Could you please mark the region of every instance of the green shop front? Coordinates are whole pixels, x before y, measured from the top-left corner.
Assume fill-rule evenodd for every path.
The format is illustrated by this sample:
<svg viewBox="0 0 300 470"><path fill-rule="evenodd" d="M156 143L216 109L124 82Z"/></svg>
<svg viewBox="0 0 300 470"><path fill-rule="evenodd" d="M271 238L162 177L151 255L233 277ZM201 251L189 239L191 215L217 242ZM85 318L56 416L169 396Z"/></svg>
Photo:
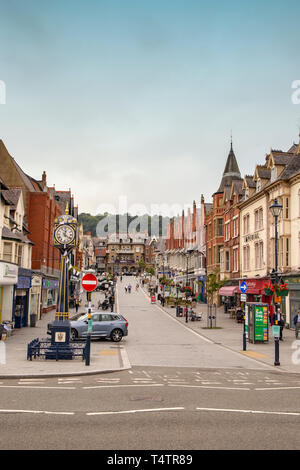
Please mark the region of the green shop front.
<svg viewBox="0 0 300 470"><path fill-rule="evenodd" d="M57 301L58 295L59 282L58 278L44 277L43 276L42 283L42 303L41 310L42 314L46 313L56 308Z"/></svg>
<svg viewBox="0 0 300 470"><path fill-rule="evenodd" d="M286 326L292 328L294 328L293 320L295 316L300 308L300 277L298 273L296 275L282 276L283 281L287 284L288 292L288 296L281 298L281 311L285 314Z"/></svg>

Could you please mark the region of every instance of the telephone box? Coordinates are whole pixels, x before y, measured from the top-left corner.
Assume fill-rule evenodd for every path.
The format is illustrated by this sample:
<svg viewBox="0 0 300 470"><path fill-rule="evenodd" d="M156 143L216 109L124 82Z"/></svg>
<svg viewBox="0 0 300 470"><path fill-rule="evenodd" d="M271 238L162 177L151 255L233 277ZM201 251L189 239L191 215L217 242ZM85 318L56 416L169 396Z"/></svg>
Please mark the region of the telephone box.
<svg viewBox="0 0 300 470"><path fill-rule="evenodd" d="M246 329L248 341L252 343L263 343L268 342L269 338L269 321L268 317L269 315L268 304L264 303L256 302L248 302L246 305Z"/></svg>

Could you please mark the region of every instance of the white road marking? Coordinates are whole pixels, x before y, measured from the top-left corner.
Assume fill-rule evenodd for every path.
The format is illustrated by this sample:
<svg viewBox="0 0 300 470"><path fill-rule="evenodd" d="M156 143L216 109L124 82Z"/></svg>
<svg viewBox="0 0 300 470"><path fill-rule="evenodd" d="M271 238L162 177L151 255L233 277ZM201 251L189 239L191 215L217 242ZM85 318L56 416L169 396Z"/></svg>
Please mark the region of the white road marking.
<svg viewBox="0 0 300 470"><path fill-rule="evenodd" d="M18 385L12 386L0 385L0 388L9 388L28 389L54 389L63 390L61 389L68 390L74 390L77 388L75 387L71 387L53 386L39 386L27 385L29 386Z"/></svg>
<svg viewBox="0 0 300 470"><path fill-rule="evenodd" d="M260 414L268 414L283 415L300 416L300 413L294 412L289 412L271 411L251 410L234 409L230 409L210 408L203 408L197 407L196 410L199 411L205 411L220 412L239 413Z"/></svg>
<svg viewBox="0 0 300 470"><path fill-rule="evenodd" d="M155 412L172 411L176 411L183 410L186 408L182 407L176 407L172 408L167 408L147 409L142 409L132 410L118 411L98 412L94 412L86 413L87 416L104 415L124 414L142 413L147 412Z"/></svg>
<svg viewBox="0 0 300 470"><path fill-rule="evenodd" d="M171 387L177 387L196 388L212 389L231 390L243 390L247 391L251 390L250 388L246 388L228 387L208 386L202 385L204 386L196 385L190 385L174 384L170 384L169 382L168 386Z"/></svg>
<svg viewBox="0 0 300 470"><path fill-rule="evenodd" d="M11 410L7 409L9 410L0 410L0 413L15 413L34 414L45 414L62 415L73 415L76 413L72 412L53 412L49 411L33 410Z"/></svg>
<svg viewBox="0 0 300 470"><path fill-rule="evenodd" d="M155 387L164 386L164 384L137 384L131 385L133 384L127 384L129 385L123 384L125 385L113 385L93 386L83 387L83 389L95 389L116 388L135 387Z"/></svg>
<svg viewBox="0 0 300 470"><path fill-rule="evenodd" d="M289 386L285 387L273 387L259 388L255 388L256 391L260 391L275 390L285 390L296 389L300 389L300 387L298 386L294 386L288 387Z"/></svg>

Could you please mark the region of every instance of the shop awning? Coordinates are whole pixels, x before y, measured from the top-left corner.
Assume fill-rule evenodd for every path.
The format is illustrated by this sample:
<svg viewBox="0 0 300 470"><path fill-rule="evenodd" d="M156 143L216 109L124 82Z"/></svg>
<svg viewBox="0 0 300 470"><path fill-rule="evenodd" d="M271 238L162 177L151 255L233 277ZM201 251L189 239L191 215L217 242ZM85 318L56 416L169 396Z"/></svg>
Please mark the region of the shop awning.
<svg viewBox="0 0 300 470"><path fill-rule="evenodd" d="M239 286L223 286L223 287L219 289L219 295L226 296L234 296L235 293L239 291Z"/></svg>

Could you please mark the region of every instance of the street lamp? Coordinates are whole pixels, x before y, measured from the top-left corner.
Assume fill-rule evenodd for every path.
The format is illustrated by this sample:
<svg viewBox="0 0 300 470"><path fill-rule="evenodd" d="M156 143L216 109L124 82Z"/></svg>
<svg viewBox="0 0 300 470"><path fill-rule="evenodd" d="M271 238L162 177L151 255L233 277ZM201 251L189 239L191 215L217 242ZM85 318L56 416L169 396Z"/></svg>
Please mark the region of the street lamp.
<svg viewBox="0 0 300 470"><path fill-rule="evenodd" d="M189 257L194 251L194 249L189 249L185 252L187 263L186 280L186 286L188 286L188 261ZM187 307L186 314L186 323L188 323L188 309Z"/></svg>
<svg viewBox="0 0 300 470"><path fill-rule="evenodd" d="M283 206L278 203L277 199L276 198L274 202L270 208L269 208L274 218L275 226L275 269L274 276L275 282L277 285L278 279L278 219L282 211L283 207ZM275 343L275 360L274 364L275 366L279 366L280 365L279 358L279 339L277 335L274 339ZM278 309L278 305L276 302L275 307L275 324L278 325L277 314Z"/></svg>

